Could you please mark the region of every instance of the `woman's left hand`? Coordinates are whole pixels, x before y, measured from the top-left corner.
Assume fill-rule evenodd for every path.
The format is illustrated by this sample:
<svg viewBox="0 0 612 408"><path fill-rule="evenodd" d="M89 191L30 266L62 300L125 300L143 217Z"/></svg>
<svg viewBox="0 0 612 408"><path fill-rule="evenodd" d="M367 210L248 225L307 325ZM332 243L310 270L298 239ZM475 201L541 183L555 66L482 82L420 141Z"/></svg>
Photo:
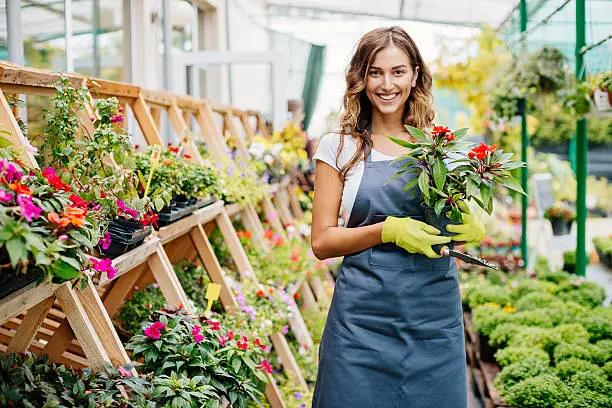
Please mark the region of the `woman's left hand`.
<svg viewBox="0 0 612 408"><path fill-rule="evenodd" d="M484 239L485 233L485 228L482 222L473 214L471 212L468 206L465 202L461 201L458 204L462 217L462 224L450 224L446 226L447 231L457 234L450 238L454 241L459 241L469 243L476 242L480 242Z"/></svg>

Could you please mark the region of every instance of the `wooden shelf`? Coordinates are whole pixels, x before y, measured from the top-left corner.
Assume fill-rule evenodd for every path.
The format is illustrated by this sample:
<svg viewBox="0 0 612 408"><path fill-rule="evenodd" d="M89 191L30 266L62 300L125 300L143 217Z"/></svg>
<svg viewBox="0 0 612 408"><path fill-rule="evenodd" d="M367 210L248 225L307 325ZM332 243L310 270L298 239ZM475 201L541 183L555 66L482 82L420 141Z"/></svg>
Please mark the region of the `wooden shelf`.
<svg viewBox="0 0 612 408"><path fill-rule="evenodd" d="M225 205L225 210L228 215L228 216L232 217L234 216L243 210L243 206L241 204L235 203L233 204Z"/></svg>
<svg viewBox="0 0 612 408"><path fill-rule="evenodd" d="M176 238L189 233L193 228L199 224L205 224L217 217L223 209L223 201L218 201L214 203L198 210L189 216L179 220L167 226L161 227L157 233L157 235L163 244L171 241Z"/></svg>
<svg viewBox="0 0 612 408"><path fill-rule="evenodd" d="M160 245L160 239L154 236L150 236L142 245L114 259L112 263L113 267L117 270L117 274L113 280L116 279L135 268L141 264L147 262L148 258L157 251ZM101 274L97 279L96 286L101 287L107 285L112 280L108 278L106 274Z"/></svg>

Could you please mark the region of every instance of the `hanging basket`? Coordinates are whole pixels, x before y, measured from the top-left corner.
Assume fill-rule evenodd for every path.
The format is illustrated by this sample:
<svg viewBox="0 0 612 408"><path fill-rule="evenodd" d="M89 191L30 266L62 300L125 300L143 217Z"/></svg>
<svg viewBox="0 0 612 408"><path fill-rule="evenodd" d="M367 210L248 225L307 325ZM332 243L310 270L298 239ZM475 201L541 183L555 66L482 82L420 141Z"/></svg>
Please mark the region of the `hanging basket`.
<svg viewBox="0 0 612 408"><path fill-rule="evenodd" d="M554 237L555 236L557 236L566 235L570 233L573 222L573 220L569 221L559 220L561 219L556 219L554 220L550 220L551 225Z"/></svg>

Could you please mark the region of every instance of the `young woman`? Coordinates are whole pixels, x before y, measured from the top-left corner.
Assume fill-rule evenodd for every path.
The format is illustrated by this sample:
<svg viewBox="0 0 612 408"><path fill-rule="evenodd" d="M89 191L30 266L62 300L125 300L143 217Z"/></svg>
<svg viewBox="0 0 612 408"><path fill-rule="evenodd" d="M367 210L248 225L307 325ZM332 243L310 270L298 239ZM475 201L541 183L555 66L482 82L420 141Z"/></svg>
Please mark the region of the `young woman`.
<svg viewBox="0 0 612 408"><path fill-rule="evenodd" d="M418 192L413 195L401 190L413 175L404 175L387 184L402 163L390 163L405 150L389 140L388 136L406 140L412 139L403 125L407 124L420 128L431 127L434 116L431 91L432 78L413 39L400 27L374 29L359 41L346 75L347 87L344 97L339 133L325 135L314 158L316 169L312 232L312 245L315 255L321 259L344 256L320 348L319 369L313 403L314 408L464 408L467 404L467 389L462 309L455 262L447 257L441 257L432 250L432 245L449 243L451 238L441 236L437 229L425 224ZM463 224L448 226L449 231L459 233L451 239L458 241L480 241L484 235L482 223L469 213L468 207L462 204ZM339 228L337 222L341 202L348 219L347 228Z"/></svg>

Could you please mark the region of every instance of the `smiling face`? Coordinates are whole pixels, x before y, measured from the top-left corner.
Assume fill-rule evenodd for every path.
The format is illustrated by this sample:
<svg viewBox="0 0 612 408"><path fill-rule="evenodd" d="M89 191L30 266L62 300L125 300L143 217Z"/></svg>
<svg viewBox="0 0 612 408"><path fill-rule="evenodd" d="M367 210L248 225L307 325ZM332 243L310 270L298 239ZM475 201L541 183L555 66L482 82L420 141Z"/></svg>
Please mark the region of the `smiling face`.
<svg viewBox="0 0 612 408"><path fill-rule="evenodd" d="M412 69L409 57L404 51L394 45L389 45L377 53L375 58L367 73L365 91L368 98L372 105L373 113L379 113L385 115L403 114L405 104L411 92L412 88L416 86L419 68Z"/></svg>

